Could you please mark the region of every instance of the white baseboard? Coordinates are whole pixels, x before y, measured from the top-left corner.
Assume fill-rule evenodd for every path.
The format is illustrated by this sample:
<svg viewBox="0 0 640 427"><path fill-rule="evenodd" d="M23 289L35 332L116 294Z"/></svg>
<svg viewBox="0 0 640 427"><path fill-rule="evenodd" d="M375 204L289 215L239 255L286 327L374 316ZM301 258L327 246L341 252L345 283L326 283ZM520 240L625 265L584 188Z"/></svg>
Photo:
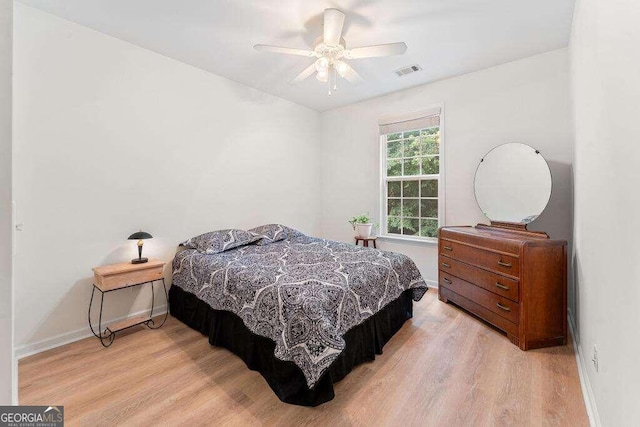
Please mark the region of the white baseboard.
<svg viewBox="0 0 640 427"><path fill-rule="evenodd" d="M595 399L587 371L587 359L585 359L585 354L582 348L575 324L571 309L568 309L568 322L573 341L577 365L582 391L588 417L592 427L600 427L602 426L596 404Z"/></svg>
<svg viewBox="0 0 640 427"><path fill-rule="evenodd" d="M427 285L428 288L438 289L438 283L437 281L425 279L426 280L424 280Z"/></svg>
<svg viewBox="0 0 640 427"><path fill-rule="evenodd" d="M88 325L80 329L62 334L39 341L14 347L14 357L17 365L17 360L45 351L93 336ZM104 323L103 326L108 326L113 323L121 321L129 317L149 315L151 309L147 309L117 318ZM167 310L167 304L154 308L154 317L158 315L164 315ZM17 375L17 367L16 372Z"/></svg>

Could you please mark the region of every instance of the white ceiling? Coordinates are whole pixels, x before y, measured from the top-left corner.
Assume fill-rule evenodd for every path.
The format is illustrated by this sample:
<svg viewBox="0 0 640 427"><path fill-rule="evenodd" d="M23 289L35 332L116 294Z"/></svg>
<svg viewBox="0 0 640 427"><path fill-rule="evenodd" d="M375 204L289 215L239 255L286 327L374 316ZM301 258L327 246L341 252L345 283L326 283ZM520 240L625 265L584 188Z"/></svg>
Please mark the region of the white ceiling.
<svg viewBox="0 0 640 427"><path fill-rule="evenodd" d="M574 0L278 0L20 0L25 3L61 17L197 67L317 110L323 111L406 88L478 70L566 46L569 39ZM341 79L338 92L329 97L326 86L312 77L296 87L287 83L314 60L309 58L254 51L252 45L260 43L310 49L314 39L322 33L322 11L328 7L337 7L347 15L343 37L349 47L404 41L409 47L404 56L352 60L348 61L366 80L356 87ZM399 78L393 71L417 63L423 71Z"/></svg>

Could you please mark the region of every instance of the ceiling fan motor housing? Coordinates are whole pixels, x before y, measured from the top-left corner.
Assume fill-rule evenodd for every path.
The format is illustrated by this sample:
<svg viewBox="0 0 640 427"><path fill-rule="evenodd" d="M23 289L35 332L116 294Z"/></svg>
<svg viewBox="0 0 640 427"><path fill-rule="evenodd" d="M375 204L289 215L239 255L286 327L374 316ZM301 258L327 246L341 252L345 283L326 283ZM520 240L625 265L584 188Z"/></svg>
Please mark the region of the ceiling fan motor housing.
<svg viewBox="0 0 640 427"><path fill-rule="evenodd" d="M318 57L323 56L334 59L338 59L341 57L343 57L346 50L346 43L344 39L345 38L341 38L338 45L330 45L325 43L322 36L319 36L314 42L314 46L313 50Z"/></svg>

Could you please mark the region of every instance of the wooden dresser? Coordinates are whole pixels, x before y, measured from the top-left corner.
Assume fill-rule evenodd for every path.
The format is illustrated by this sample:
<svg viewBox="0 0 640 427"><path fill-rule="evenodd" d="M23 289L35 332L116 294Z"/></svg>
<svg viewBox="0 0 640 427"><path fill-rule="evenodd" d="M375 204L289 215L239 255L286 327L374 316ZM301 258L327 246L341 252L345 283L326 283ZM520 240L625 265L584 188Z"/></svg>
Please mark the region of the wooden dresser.
<svg viewBox="0 0 640 427"><path fill-rule="evenodd" d="M546 234L519 230L509 230L491 226L479 225L475 227L443 227L439 233L439 299L445 302L452 302L472 313L505 332L510 340L523 350L567 344L567 241L550 240Z"/></svg>

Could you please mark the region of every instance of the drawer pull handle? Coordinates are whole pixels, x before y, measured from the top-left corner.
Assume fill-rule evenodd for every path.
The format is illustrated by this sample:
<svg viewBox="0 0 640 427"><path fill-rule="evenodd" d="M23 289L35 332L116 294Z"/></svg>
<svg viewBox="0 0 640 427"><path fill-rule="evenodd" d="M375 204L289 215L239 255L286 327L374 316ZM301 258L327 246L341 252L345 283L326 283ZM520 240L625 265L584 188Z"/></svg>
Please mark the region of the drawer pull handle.
<svg viewBox="0 0 640 427"><path fill-rule="evenodd" d="M447 263L443 262L442 261L442 266L446 268L451 268L451 265Z"/></svg>
<svg viewBox="0 0 640 427"><path fill-rule="evenodd" d="M449 251L453 251L453 248L449 246L443 246L443 249Z"/></svg>
<svg viewBox="0 0 640 427"><path fill-rule="evenodd" d="M497 287L504 290L508 291L510 288L507 286L503 285L498 282L495 283L496 287Z"/></svg>
<svg viewBox="0 0 640 427"><path fill-rule="evenodd" d="M452 281L445 277L444 276L443 280L445 283L450 284L452 283Z"/></svg>
<svg viewBox="0 0 640 427"><path fill-rule="evenodd" d="M502 261L498 261L498 264L501 266L511 268L512 266L512 264L511 263L507 263Z"/></svg>
<svg viewBox="0 0 640 427"><path fill-rule="evenodd" d="M510 308L499 303L497 303L497 307L505 311L510 312L511 310Z"/></svg>

